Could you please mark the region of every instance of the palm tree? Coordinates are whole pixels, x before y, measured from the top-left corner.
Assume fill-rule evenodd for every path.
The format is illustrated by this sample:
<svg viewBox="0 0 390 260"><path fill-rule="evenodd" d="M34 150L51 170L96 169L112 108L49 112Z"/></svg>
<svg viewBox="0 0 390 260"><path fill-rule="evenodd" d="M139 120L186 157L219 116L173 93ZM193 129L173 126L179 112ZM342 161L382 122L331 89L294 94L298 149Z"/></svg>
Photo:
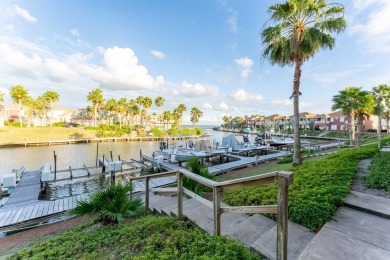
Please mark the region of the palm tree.
<svg viewBox="0 0 390 260"><path fill-rule="evenodd" d="M230 123L230 118L229 117L225 115L225 116L222 117L222 119L224 123L224 127L228 127L229 121Z"/></svg>
<svg viewBox="0 0 390 260"><path fill-rule="evenodd" d="M182 126L182 120L183 114L187 109L185 105L186 104L181 104L183 103L179 104L177 108L177 112L179 113L180 117L180 122Z"/></svg>
<svg viewBox="0 0 390 260"><path fill-rule="evenodd" d="M390 86L389 86L385 84L382 84L377 87L374 87L372 92L374 96L376 105L375 104L374 110L374 114L378 116L378 127L377 131L378 137L378 147L380 150L381 146L381 140L382 122L382 117L385 117L385 115L388 109L387 103L388 105L390 101Z"/></svg>
<svg viewBox="0 0 390 260"><path fill-rule="evenodd" d="M22 106L24 103L28 98L28 92L24 87L20 85L15 85L17 86L13 86L10 90L10 95L14 103L18 103L18 114L20 126L20 129L22 126L22 114L21 116L22 110Z"/></svg>
<svg viewBox="0 0 390 260"><path fill-rule="evenodd" d="M373 94L368 91L361 91L358 93L357 100L357 105L356 109L357 113L357 146L361 146L361 136L363 125L364 118L365 118L369 119L370 115L374 112L375 100Z"/></svg>
<svg viewBox="0 0 390 260"><path fill-rule="evenodd" d="M113 119L117 110L117 105L118 105L115 99L113 98L111 98L106 101L105 108L108 113L109 123L109 125L112 125L113 123Z"/></svg>
<svg viewBox="0 0 390 260"><path fill-rule="evenodd" d="M346 22L343 17L344 7L336 3L329 4L324 0L287 0L285 3L272 5L268 9L271 16L264 29L261 33L262 43L265 47L262 55L263 59L267 58L272 64L276 64L282 66L295 66L294 72L293 89L292 95L293 99L294 107L294 165L302 164L300 149L299 116L299 102L300 88L301 70L303 63L313 56L321 49L332 49L335 44L335 40L330 33L340 33L346 28Z"/></svg>
<svg viewBox="0 0 390 260"><path fill-rule="evenodd" d="M167 129L166 125L168 125L168 124L172 119L172 115L170 111L164 111L163 113L164 129L165 130Z"/></svg>
<svg viewBox="0 0 390 260"><path fill-rule="evenodd" d="M155 105L159 108L163 106L165 101L165 99L163 97L159 96L155 99ZM161 127L161 122L159 119L160 129Z"/></svg>
<svg viewBox="0 0 390 260"><path fill-rule="evenodd" d="M76 207L70 212L78 215L88 215L97 216L100 222L104 224L117 223L123 220L127 217L135 216L142 211L142 200L138 198L133 200L129 198L128 193L133 191L132 184L124 184L119 183L115 185L113 184L104 190L99 190L90 195L89 199L87 200L78 201Z"/></svg>
<svg viewBox="0 0 390 260"><path fill-rule="evenodd" d="M132 125L134 125L134 120L136 116L140 114L140 109L136 101L137 100L131 99L128 104L128 113L131 115L132 119Z"/></svg>
<svg viewBox="0 0 390 260"><path fill-rule="evenodd" d="M343 114L347 117L348 123L348 129L349 133L350 145L354 145L355 141L355 118L357 115L356 106L357 108L357 99L358 95L362 88L352 87L348 87L344 90L340 90L338 95L334 95L332 99L332 110L334 111L340 109Z"/></svg>
<svg viewBox="0 0 390 260"><path fill-rule="evenodd" d="M49 115L53 108L54 103L59 101L59 95L57 92L53 91L46 91L43 95L38 98L39 99L41 99L43 103L46 116L46 118L49 118L50 120L50 126L51 128L52 124L51 116ZM46 126L46 123L45 124Z"/></svg>
<svg viewBox="0 0 390 260"><path fill-rule="evenodd" d="M179 122L181 117L181 113L178 110L180 109L176 108L175 108L171 114L172 116L173 121L174 119L174 124L177 129L179 126Z"/></svg>
<svg viewBox="0 0 390 260"><path fill-rule="evenodd" d="M119 119L120 129L122 129L123 121L124 114L125 114L128 109L128 106L126 98L121 98L117 103L116 112L118 113Z"/></svg>
<svg viewBox="0 0 390 260"><path fill-rule="evenodd" d="M97 124L96 126L97 121L98 113L104 102L103 94L101 89L98 88L88 93L87 100L87 101L92 103L93 105L93 115L94 121L93 119L93 124L96 128Z"/></svg>
<svg viewBox="0 0 390 260"><path fill-rule="evenodd" d="M146 122L147 126L149 121L148 119L148 115L147 117L148 113L147 112L149 108L153 105L153 102L151 98L149 97L144 97L142 104L142 105L146 111Z"/></svg>
<svg viewBox="0 0 390 260"><path fill-rule="evenodd" d="M191 121L193 124L193 128L195 128L195 124L199 122L199 119L203 116L203 112L196 107L193 107L191 110L190 115L191 113Z"/></svg>

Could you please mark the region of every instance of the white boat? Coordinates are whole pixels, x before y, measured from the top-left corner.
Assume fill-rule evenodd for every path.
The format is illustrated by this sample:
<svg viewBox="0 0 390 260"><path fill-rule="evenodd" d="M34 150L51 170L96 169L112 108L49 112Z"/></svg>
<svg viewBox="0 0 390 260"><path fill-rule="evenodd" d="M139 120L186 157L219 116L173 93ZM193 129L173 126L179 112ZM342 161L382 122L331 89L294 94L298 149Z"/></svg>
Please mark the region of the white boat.
<svg viewBox="0 0 390 260"><path fill-rule="evenodd" d="M180 162L183 161L187 161L194 157L198 158L199 159L206 157L208 155L203 151L197 151L192 149L181 147L172 147L172 148L161 150L161 154L166 157L170 158L171 161L176 161Z"/></svg>
<svg viewBox="0 0 390 260"><path fill-rule="evenodd" d="M294 144L294 140L291 138L270 138L272 139L268 139L267 142L268 144L269 142L270 146L275 146L275 147L287 145L292 145Z"/></svg>

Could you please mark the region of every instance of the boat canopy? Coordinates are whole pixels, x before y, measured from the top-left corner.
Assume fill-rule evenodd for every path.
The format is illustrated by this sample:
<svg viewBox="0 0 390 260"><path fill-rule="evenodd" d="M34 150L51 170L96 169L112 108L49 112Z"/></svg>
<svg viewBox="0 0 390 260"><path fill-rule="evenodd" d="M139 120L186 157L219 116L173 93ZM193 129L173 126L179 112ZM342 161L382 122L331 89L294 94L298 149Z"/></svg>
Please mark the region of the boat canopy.
<svg viewBox="0 0 390 260"><path fill-rule="evenodd" d="M222 146L227 147L236 148L237 144L237 140L236 139L235 134L229 134L231 135L222 138Z"/></svg>
<svg viewBox="0 0 390 260"><path fill-rule="evenodd" d="M201 141L197 141L195 145L195 150L201 151L210 152L213 150L212 146L210 142L210 140L199 140Z"/></svg>

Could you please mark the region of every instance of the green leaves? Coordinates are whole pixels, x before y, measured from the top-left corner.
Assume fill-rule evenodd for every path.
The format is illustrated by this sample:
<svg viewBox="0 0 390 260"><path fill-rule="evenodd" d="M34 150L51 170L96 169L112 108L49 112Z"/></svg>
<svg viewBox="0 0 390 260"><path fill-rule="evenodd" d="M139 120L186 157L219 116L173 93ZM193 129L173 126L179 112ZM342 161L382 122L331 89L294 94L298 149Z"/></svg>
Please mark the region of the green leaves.
<svg viewBox="0 0 390 260"><path fill-rule="evenodd" d="M101 222L106 223L117 223L124 220L127 217L131 217L135 216L141 212L142 208L142 203L141 199L137 199L133 200L130 199L128 193L132 191L132 186L129 184L124 184L119 183L115 185L111 185L104 190L99 190L94 193L90 196L88 200L79 201L74 209L70 213L81 215L90 215L97 216Z"/></svg>
<svg viewBox="0 0 390 260"><path fill-rule="evenodd" d="M331 219L338 206L340 206L344 198L350 190L358 168L358 164L360 160L373 157L379 150L374 146L367 146L359 149L347 149L329 156L322 160L304 163L303 165L290 169L294 174L294 181L289 190L289 220L295 222L314 230L318 227L322 227L325 223ZM264 185L256 187L237 190L231 190L223 193L223 201L230 205L268 205L277 203L277 190L275 185ZM275 219L275 214L270 216ZM387 160L390 162L390 156Z"/></svg>
<svg viewBox="0 0 390 260"><path fill-rule="evenodd" d="M373 159L371 163L369 175L364 178L364 184L368 186L366 187L378 189L383 189L390 192L390 153L386 152L382 152L382 153L377 154Z"/></svg>

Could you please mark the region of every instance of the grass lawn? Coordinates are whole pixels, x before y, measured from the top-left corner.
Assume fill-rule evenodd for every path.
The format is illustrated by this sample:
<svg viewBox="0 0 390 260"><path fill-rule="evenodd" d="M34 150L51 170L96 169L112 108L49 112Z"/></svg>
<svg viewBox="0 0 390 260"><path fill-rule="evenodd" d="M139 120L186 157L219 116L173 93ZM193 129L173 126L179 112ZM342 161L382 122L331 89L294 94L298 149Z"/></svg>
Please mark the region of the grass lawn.
<svg viewBox="0 0 390 260"><path fill-rule="evenodd" d="M83 128L76 128L54 127L39 127L21 128L6 126L0 130L0 143L22 143L26 141L31 142L47 141L56 140L62 140L73 139L73 135L76 138L96 138L96 130L86 130Z"/></svg>

